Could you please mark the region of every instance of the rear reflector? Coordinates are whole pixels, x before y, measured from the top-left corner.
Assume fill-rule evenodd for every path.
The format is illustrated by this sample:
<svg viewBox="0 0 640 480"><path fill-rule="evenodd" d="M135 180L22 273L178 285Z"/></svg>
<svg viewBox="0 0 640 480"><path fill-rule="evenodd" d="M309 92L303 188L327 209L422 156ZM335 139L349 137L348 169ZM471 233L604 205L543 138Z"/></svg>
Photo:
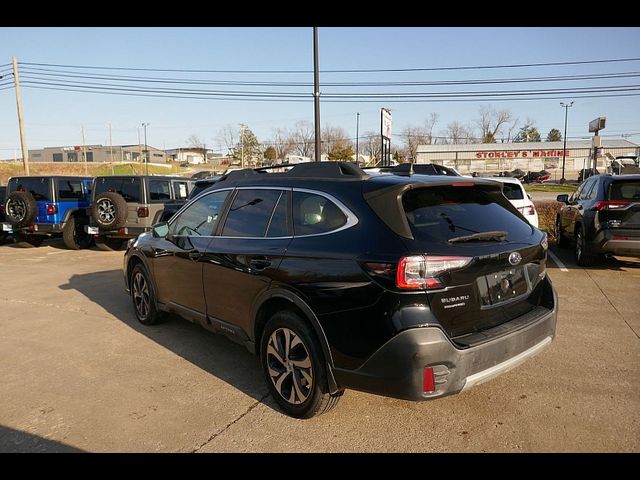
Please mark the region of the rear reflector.
<svg viewBox="0 0 640 480"><path fill-rule="evenodd" d="M472 257L436 256L429 256L419 255L404 257L399 261L396 273L396 284L398 288L413 290L427 288L438 288L443 286L440 280L437 276L451 270L463 267L472 261Z"/></svg>
<svg viewBox="0 0 640 480"><path fill-rule="evenodd" d="M611 210L623 208L627 206L632 202L628 201L599 201L594 204L594 209L598 211L605 210Z"/></svg>
<svg viewBox="0 0 640 480"><path fill-rule="evenodd" d="M425 367L423 375L423 393L431 393L435 391L435 387L434 372L432 367Z"/></svg>
<svg viewBox="0 0 640 480"><path fill-rule="evenodd" d="M137 210L137 216L142 218L143 217L148 217L149 215L149 209L146 207L139 207Z"/></svg>
<svg viewBox="0 0 640 480"><path fill-rule="evenodd" d="M57 205L48 205L46 206L47 210L47 215L54 215L58 213L58 209Z"/></svg>

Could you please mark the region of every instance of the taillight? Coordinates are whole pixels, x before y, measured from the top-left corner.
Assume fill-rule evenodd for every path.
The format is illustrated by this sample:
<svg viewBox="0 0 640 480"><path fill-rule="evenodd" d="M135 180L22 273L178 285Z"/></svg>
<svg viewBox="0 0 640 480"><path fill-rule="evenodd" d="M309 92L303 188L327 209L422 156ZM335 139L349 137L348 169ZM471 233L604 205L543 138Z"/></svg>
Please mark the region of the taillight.
<svg viewBox="0 0 640 480"><path fill-rule="evenodd" d="M439 256L426 256L420 255L404 257L399 261L396 272L396 284L398 288L405 289L409 289L438 288L443 286L442 282L436 277L448 271L466 266L473 259L469 257Z"/></svg>
<svg viewBox="0 0 640 480"><path fill-rule="evenodd" d="M144 217L148 217L149 215L149 209L146 207L138 207L137 212L137 216L141 218Z"/></svg>
<svg viewBox="0 0 640 480"><path fill-rule="evenodd" d="M524 215L533 215L536 213L533 205L529 206L521 207L516 208Z"/></svg>
<svg viewBox="0 0 640 480"><path fill-rule="evenodd" d="M47 215L54 215L58 213L58 210L57 205L47 205Z"/></svg>
<svg viewBox="0 0 640 480"><path fill-rule="evenodd" d="M423 393L431 393L435 391L435 384L434 371L432 367L425 367L423 375Z"/></svg>
<svg viewBox="0 0 640 480"><path fill-rule="evenodd" d="M632 202L628 201L599 201L594 204L594 209L598 211L605 210L611 210L623 208L627 206Z"/></svg>

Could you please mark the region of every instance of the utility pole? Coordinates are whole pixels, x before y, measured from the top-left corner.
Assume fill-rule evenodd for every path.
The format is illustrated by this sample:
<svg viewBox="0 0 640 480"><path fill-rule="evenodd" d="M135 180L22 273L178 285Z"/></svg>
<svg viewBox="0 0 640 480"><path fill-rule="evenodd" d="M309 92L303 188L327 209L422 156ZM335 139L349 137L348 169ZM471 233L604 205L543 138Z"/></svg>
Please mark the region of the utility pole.
<svg viewBox="0 0 640 480"><path fill-rule="evenodd" d="M244 131L245 125L243 124L241 124L241 168L244 168Z"/></svg>
<svg viewBox="0 0 640 480"><path fill-rule="evenodd" d="M357 112L357 117L356 136L356 165L358 165L359 161L359 120L360 114L361 113Z"/></svg>
<svg viewBox="0 0 640 480"><path fill-rule="evenodd" d="M81 126L82 144L82 148L81 152L83 157L84 162L84 166L85 176L88 176L88 172L86 155L85 138L84 128L82 124Z"/></svg>
<svg viewBox="0 0 640 480"><path fill-rule="evenodd" d="M565 110L564 134L563 141L564 141L563 146L562 174L560 182L562 184L566 183L565 174L565 164L566 154L567 134L567 130L568 108L574 105L574 100L569 105L561 101L560 104Z"/></svg>
<svg viewBox="0 0 640 480"><path fill-rule="evenodd" d="M109 148L110 156L109 154L110 161L112 168L112 173L115 174L115 170L114 163L113 154L112 133L111 124L109 121L108 125L109 135Z"/></svg>
<svg viewBox="0 0 640 480"><path fill-rule="evenodd" d="M29 171L28 154L24 132L23 117L20 88L18 66L17 60L14 55L12 59L15 90L17 106L17 110L21 145L23 164L25 173L27 176L31 173Z"/></svg>
<svg viewBox="0 0 640 480"><path fill-rule="evenodd" d="M144 128L144 159L146 166L146 175L149 175L149 160L148 155L147 134L147 127L150 123L141 123Z"/></svg>
<svg viewBox="0 0 640 480"><path fill-rule="evenodd" d="M319 80L318 53L318 31L317 27L313 27L313 42L314 64L314 103L315 125L315 161L317 162L321 161L320 154L321 156L320 118L320 103Z"/></svg>
<svg viewBox="0 0 640 480"><path fill-rule="evenodd" d="M142 157L141 145L140 128L138 125L137 129L138 139L138 145L139 161L141 161ZM134 171L135 173L135 168ZM133 158L132 159L133 161ZM133 169L133 166L132 167Z"/></svg>

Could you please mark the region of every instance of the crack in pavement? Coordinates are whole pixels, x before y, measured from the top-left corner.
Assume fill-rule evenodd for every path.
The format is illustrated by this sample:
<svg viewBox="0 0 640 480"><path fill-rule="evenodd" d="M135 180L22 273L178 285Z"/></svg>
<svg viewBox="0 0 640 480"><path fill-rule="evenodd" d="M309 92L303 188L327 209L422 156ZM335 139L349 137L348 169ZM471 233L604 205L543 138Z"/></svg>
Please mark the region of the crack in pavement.
<svg viewBox="0 0 640 480"><path fill-rule="evenodd" d="M604 290L600 287L599 283L593 278L587 269L583 269L587 274L592 281L598 288L617 314L618 314L638 339L640 339L640 335L636 332L623 315L617 308L607 295Z"/></svg>
<svg viewBox="0 0 640 480"><path fill-rule="evenodd" d="M218 432L211 435L206 441L196 448L189 453L196 453L208 444L213 441L217 437L223 433L236 423L243 418L248 414L268 397L269 393L267 392L258 400L254 403L243 413L231 422Z"/></svg>

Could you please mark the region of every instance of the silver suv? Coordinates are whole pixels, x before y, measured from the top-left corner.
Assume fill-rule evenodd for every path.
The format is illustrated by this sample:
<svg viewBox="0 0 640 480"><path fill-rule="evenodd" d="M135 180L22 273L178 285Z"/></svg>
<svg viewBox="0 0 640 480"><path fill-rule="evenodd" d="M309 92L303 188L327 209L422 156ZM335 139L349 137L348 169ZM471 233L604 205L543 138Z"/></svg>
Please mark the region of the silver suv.
<svg viewBox="0 0 640 480"><path fill-rule="evenodd" d="M134 238L139 234L149 230L156 223L160 221L166 203L184 202L192 187L192 181L183 177L161 176L129 175L125 176L102 176L94 178L90 210L90 221L86 231L95 236L96 245L103 250L119 250L129 238Z"/></svg>

